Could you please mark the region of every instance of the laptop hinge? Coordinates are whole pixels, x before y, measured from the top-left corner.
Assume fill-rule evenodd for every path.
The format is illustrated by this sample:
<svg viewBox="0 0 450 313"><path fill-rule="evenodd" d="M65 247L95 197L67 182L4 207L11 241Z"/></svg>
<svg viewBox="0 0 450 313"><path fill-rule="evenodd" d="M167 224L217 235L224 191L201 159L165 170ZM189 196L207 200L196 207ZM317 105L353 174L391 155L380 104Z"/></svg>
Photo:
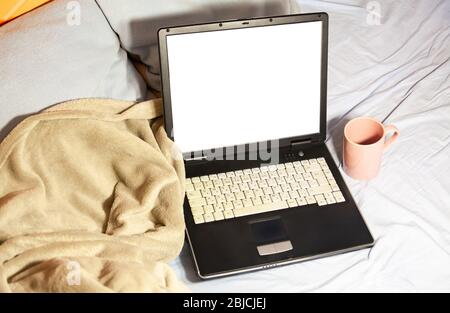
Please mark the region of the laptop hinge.
<svg viewBox="0 0 450 313"><path fill-rule="evenodd" d="M203 155L203 154L199 156L199 155L192 154L190 153L186 153L188 154L184 154L183 157L184 161L188 162L191 161L199 161L206 160L207 158L207 156Z"/></svg>
<svg viewBox="0 0 450 313"><path fill-rule="evenodd" d="M309 144L313 143L313 141L310 137L310 139L305 139L292 141L290 146L291 148L295 148L295 147L307 144Z"/></svg>

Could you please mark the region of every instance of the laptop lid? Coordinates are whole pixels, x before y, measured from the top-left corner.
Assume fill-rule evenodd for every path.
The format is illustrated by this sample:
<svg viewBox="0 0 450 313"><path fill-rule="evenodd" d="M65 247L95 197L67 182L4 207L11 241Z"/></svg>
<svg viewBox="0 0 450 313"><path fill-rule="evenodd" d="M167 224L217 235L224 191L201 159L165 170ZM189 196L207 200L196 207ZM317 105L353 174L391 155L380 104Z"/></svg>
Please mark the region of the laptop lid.
<svg viewBox="0 0 450 313"><path fill-rule="evenodd" d="M277 141L280 148L299 141L323 141L326 134L328 20L327 13L317 13L213 23L160 29L159 36L165 127L168 135L177 145L185 156L198 155L203 151L227 147L246 147L250 144Z"/></svg>

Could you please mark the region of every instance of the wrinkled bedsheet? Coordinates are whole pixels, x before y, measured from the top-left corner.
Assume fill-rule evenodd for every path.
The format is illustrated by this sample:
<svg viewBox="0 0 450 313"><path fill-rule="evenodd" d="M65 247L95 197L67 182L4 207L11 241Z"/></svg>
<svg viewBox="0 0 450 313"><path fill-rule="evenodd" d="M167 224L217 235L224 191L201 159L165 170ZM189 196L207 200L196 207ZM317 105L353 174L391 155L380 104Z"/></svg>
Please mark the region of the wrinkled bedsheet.
<svg viewBox="0 0 450 313"><path fill-rule="evenodd" d="M348 120L357 116L368 115L396 125L401 131L400 139L385 153L382 171L379 177L369 182L358 182L344 176L376 240L376 245L373 249L257 272L209 281L198 281L187 245L178 259L173 263L179 276L195 292L325 292L370 291L381 292L450 291L450 49L450 0L382 0L374 2L353 0L316 1L298 0L303 12L324 11L330 14L328 145L340 165L343 127Z"/></svg>

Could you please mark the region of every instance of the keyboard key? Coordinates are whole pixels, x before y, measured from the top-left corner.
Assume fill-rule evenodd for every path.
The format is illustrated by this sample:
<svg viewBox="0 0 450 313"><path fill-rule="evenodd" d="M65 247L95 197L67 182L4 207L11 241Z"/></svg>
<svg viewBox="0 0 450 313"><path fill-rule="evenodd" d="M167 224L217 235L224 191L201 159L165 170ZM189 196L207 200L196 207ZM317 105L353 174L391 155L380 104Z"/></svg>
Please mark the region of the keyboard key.
<svg viewBox="0 0 450 313"><path fill-rule="evenodd" d="M208 213L212 213L214 212L214 208L213 205L204 205L203 208L205 214Z"/></svg>
<svg viewBox="0 0 450 313"><path fill-rule="evenodd" d="M241 191L240 187L238 186L241 184L236 184L229 187L229 188L231 192L232 193L236 193Z"/></svg>
<svg viewBox="0 0 450 313"><path fill-rule="evenodd" d="M249 175L245 174L241 177L241 179L243 183L250 182L251 180Z"/></svg>
<svg viewBox="0 0 450 313"><path fill-rule="evenodd" d="M255 196L253 191L251 190L246 191L244 192L246 200L247 199L254 198Z"/></svg>
<svg viewBox="0 0 450 313"><path fill-rule="evenodd" d="M251 191L252 190L259 189L259 187L257 183L258 182L249 182L248 185Z"/></svg>
<svg viewBox="0 0 450 313"><path fill-rule="evenodd" d="M253 205L255 206L260 205L264 204L263 203L260 197L256 197L252 199Z"/></svg>
<svg viewBox="0 0 450 313"><path fill-rule="evenodd" d="M236 192L235 196L237 200L240 200L245 199L245 194L241 191L237 193Z"/></svg>
<svg viewBox="0 0 450 313"><path fill-rule="evenodd" d="M265 180L261 180L257 182L259 183L258 184L260 188L268 187L267 181Z"/></svg>
<svg viewBox="0 0 450 313"><path fill-rule="evenodd" d="M205 181L209 181L209 176L201 176L200 179L200 181L205 182Z"/></svg>
<svg viewBox="0 0 450 313"><path fill-rule="evenodd" d="M309 183L306 181L301 181L299 182L302 189L306 189L310 188Z"/></svg>
<svg viewBox="0 0 450 313"><path fill-rule="evenodd" d="M203 183L201 182L195 182L194 185L194 189L196 190L200 190L204 189Z"/></svg>
<svg viewBox="0 0 450 313"><path fill-rule="evenodd" d="M246 191L250 189L247 183L242 183L238 185L240 186L239 187L241 191Z"/></svg>
<svg viewBox="0 0 450 313"><path fill-rule="evenodd" d="M215 212L214 215L214 219L217 221L223 220L224 218L224 216L222 212Z"/></svg>
<svg viewBox="0 0 450 313"><path fill-rule="evenodd" d="M299 206L298 205L296 200L294 199L289 199L288 201L287 199L287 204L288 204L290 208L295 207Z"/></svg>
<svg viewBox="0 0 450 313"><path fill-rule="evenodd" d="M263 203L264 204L268 204L272 202L271 197L269 195L265 195L261 197L261 199Z"/></svg>
<svg viewBox="0 0 450 313"><path fill-rule="evenodd" d="M328 185L323 185L325 186L320 186L312 188L309 188L308 191L309 195L313 196L321 194L332 191L331 187Z"/></svg>
<svg viewBox="0 0 450 313"><path fill-rule="evenodd" d="M281 187L279 185L275 185L277 186L272 187L273 193L279 193L283 192Z"/></svg>
<svg viewBox="0 0 450 313"><path fill-rule="evenodd" d="M202 195L201 191L189 191L191 192L187 192L187 195L188 199L202 198Z"/></svg>
<svg viewBox="0 0 450 313"><path fill-rule="evenodd" d="M232 177L231 180L234 185L242 183L242 181L240 177L241 176L234 176L236 177Z"/></svg>
<svg viewBox="0 0 450 313"><path fill-rule="evenodd" d="M285 178L286 182L286 183L290 184L294 182L295 182L295 180L293 176L289 176Z"/></svg>
<svg viewBox="0 0 450 313"><path fill-rule="evenodd" d="M333 192L333 194L336 200L336 202L341 203L341 202L345 202L345 198L344 198L342 193L339 191L335 192Z"/></svg>
<svg viewBox="0 0 450 313"><path fill-rule="evenodd" d="M254 193L255 197L260 197L264 196L264 194L262 190L260 189L256 189L258 190L254 190Z"/></svg>
<svg viewBox="0 0 450 313"><path fill-rule="evenodd" d="M207 222L212 222L214 221L214 217L212 213L207 213L202 217L204 217L204 221Z"/></svg>
<svg viewBox="0 0 450 313"><path fill-rule="evenodd" d="M192 210L193 215L201 215L205 213L203 209L203 207L191 207L191 212Z"/></svg>
<svg viewBox="0 0 450 313"><path fill-rule="evenodd" d="M317 202L315 197L313 196L308 196L305 198L308 204L313 204Z"/></svg>
<svg viewBox="0 0 450 313"><path fill-rule="evenodd" d="M216 198L217 204L219 204L227 202L225 196L221 194L219 195L217 195Z"/></svg>
<svg viewBox="0 0 450 313"><path fill-rule="evenodd" d="M246 169L242 172L244 172L244 175L251 175L252 174L252 170L250 169Z"/></svg>
<svg viewBox="0 0 450 313"><path fill-rule="evenodd" d="M272 202L281 202L282 200L280 196L281 195L275 194L274 193L271 197Z"/></svg>
<svg viewBox="0 0 450 313"><path fill-rule="evenodd" d="M299 193L296 191L290 191L289 194L291 199L296 199L301 197Z"/></svg>
<svg viewBox="0 0 450 313"><path fill-rule="evenodd" d="M233 201L233 205L234 209L240 209L244 207L244 206L241 200L235 200L237 201Z"/></svg>
<svg viewBox="0 0 450 313"><path fill-rule="evenodd" d="M204 205L206 205L206 200L203 198L197 198L195 199L189 199L189 203L191 207L196 207Z"/></svg>
<svg viewBox="0 0 450 313"><path fill-rule="evenodd" d="M288 208L289 206L286 201L281 201L283 202L271 203L263 204L259 206L255 206L241 209L235 209L234 212L235 217L239 217L244 216L251 215L259 213L267 212L284 209Z"/></svg>
<svg viewBox="0 0 450 313"><path fill-rule="evenodd" d="M213 207L215 212L222 211L224 211L224 208L223 203L217 203L219 204L214 204Z"/></svg>
<svg viewBox="0 0 450 313"><path fill-rule="evenodd" d="M329 197L326 197L326 200L328 204L332 204L336 203L336 201L333 196Z"/></svg>
<svg viewBox="0 0 450 313"><path fill-rule="evenodd" d="M304 197L302 197L297 199L296 199L299 206L302 206L307 205L307 202Z"/></svg>
<svg viewBox="0 0 450 313"><path fill-rule="evenodd" d="M203 189L205 190L201 190L200 193L201 193L201 197L205 198L208 197L212 196L211 190L209 189Z"/></svg>
<svg viewBox="0 0 450 313"><path fill-rule="evenodd" d="M264 195L269 195L273 194L273 191L271 187L265 187L263 188L262 188Z"/></svg>
<svg viewBox="0 0 450 313"><path fill-rule="evenodd" d="M231 202L235 200L236 200L235 194L233 193L231 194L227 194L225 195L226 199L227 202Z"/></svg>
<svg viewBox="0 0 450 313"><path fill-rule="evenodd" d="M207 197L206 200L208 205L216 204L217 202L216 203L216 198L214 197Z"/></svg>
<svg viewBox="0 0 450 313"><path fill-rule="evenodd" d="M224 210L224 215L225 219L229 219L234 218L234 214L232 210L226 210L225 212Z"/></svg>
<svg viewBox="0 0 450 313"><path fill-rule="evenodd" d="M223 186L219 188L221 193L222 195L223 193L223 195L232 193L232 192L229 186Z"/></svg>
<svg viewBox="0 0 450 313"><path fill-rule="evenodd" d="M309 194L306 189L301 189L296 191L303 197L305 197L309 196Z"/></svg>
<svg viewBox="0 0 450 313"><path fill-rule="evenodd" d="M286 171L289 176L292 176L298 173L297 172L295 169L295 168L287 168Z"/></svg>
<svg viewBox="0 0 450 313"><path fill-rule="evenodd" d="M318 205L321 206L327 205L327 203L323 195L318 195L315 197Z"/></svg>
<svg viewBox="0 0 450 313"><path fill-rule="evenodd" d="M189 184L186 184L185 188L187 192L189 191L193 191L194 189L194 185L191 183L187 183Z"/></svg>
<svg viewBox="0 0 450 313"><path fill-rule="evenodd" d="M292 182L294 183L290 183L291 188L292 190L296 190L301 189L301 187L299 183L297 182Z"/></svg>
<svg viewBox="0 0 450 313"><path fill-rule="evenodd" d="M280 196L282 200L286 200L290 199L290 196L288 192L284 192L280 194Z"/></svg>
<svg viewBox="0 0 450 313"><path fill-rule="evenodd" d="M225 211L234 209L233 203L231 202L227 202L223 204L224 209Z"/></svg>
<svg viewBox="0 0 450 313"><path fill-rule="evenodd" d="M194 223L197 224L201 224L205 222L204 217L203 219L203 215L193 215Z"/></svg>

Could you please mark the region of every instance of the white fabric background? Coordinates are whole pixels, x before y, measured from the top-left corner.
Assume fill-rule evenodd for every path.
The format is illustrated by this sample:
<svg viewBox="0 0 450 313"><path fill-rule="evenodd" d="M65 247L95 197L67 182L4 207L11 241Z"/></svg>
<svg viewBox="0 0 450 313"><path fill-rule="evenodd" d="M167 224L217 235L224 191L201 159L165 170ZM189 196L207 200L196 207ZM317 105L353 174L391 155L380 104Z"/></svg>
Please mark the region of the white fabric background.
<svg viewBox="0 0 450 313"><path fill-rule="evenodd" d="M342 133L345 122L354 117L368 115L396 125L402 131L399 140L385 153L382 171L379 177L366 183L356 181L344 176L376 240L375 248L344 255L231 277L201 282L196 279L189 251L186 246L182 254L173 264L179 274L194 292L287 292L368 291L381 292L450 291L450 61L450 0L380 0L382 17L380 26L367 24L366 1L347 0L317 1L298 0L303 11L327 11L330 15L330 28L328 146L340 164Z"/></svg>

